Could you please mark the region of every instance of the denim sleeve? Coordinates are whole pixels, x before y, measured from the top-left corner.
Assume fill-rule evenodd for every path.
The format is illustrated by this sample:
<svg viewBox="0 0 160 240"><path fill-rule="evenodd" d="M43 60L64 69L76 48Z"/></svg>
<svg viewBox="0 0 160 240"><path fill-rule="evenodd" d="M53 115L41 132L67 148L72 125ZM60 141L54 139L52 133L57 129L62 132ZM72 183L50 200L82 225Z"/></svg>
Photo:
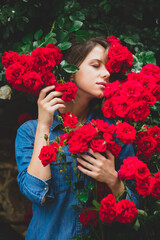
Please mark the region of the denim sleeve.
<svg viewBox="0 0 160 240"><path fill-rule="evenodd" d="M18 129L16 138L15 143L15 152L18 170L19 173L17 177L17 181L19 185L21 193L22 192L31 202L42 205L44 204L42 202L45 195L46 199L45 203L49 200L54 199L54 194L51 190L51 185L52 179L49 179L45 181L38 178L28 173L27 170L29 164L32 156L34 144L36 125L34 127L34 121L32 125L31 122L26 122L28 123L25 123Z"/></svg>
<svg viewBox="0 0 160 240"><path fill-rule="evenodd" d="M120 161L117 167L117 169L119 169L121 164L123 163L123 159L124 159L130 156L133 157L131 156L135 156L134 149L133 150L133 145L131 144L127 145L123 144L122 147L122 149L120 153ZM127 187L128 195L127 193L126 198L128 200L132 200L135 204L137 208L139 205L139 196L137 192L133 191ZM130 185L134 185L134 181L130 181Z"/></svg>

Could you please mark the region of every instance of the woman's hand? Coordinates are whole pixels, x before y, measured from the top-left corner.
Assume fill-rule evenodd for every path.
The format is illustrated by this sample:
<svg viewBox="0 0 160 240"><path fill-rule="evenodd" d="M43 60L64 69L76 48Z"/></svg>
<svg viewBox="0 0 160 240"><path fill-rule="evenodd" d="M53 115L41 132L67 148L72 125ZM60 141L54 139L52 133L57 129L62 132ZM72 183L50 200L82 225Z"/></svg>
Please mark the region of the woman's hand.
<svg viewBox="0 0 160 240"><path fill-rule="evenodd" d="M82 165L80 165L77 167L80 171L89 176L95 179L100 182L106 183L111 190L112 192L115 196L124 191L124 186L122 182L118 180L118 174L116 170L115 169L115 159L112 153L108 150L105 151L107 157L104 156L98 152L94 152L90 149L89 149L88 153L92 154L93 157L90 156L86 154L80 154L81 158L77 158L77 161Z"/></svg>
<svg viewBox="0 0 160 240"><path fill-rule="evenodd" d="M54 112L59 109L61 108L65 108L65 102L60 98L63 94L62 92L54 91L55 86L48 86L41 90L41 91L39 95L38 102L37 100L38 106L38 124L41 126L48 128L50 127L53 121ZM48 96L47 94L48 92Z"/></svg>

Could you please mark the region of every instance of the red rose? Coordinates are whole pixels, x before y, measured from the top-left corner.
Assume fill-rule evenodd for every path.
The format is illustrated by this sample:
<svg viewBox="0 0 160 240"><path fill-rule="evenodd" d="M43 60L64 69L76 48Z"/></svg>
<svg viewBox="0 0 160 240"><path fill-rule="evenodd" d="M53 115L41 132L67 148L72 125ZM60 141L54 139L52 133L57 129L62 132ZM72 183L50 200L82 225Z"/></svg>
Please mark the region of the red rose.
<svg viewBox="0 0 160 240"><path fill-rule="evenodd" d="M119 138L123 143L128 144L132 143L135 139L136 135L136 131L134 127L129 124L125 122L124 123L120 123L117 125L117 129L116 134L117 134L117 138Z"/></svg>
<svg viewBox="0 0 160 240"><path fill-rule="evenodd" d="M128 97L132 97L136 99L140 97L144 90L143 85L136 81L127 81L121 85L121 89L120 94Z"/></svg>
<svg viewBox="0 0 160 240"><path fill-rule="evenodd" d="M54 142L52 143L48 146L43 146L39 155L39 159L40 159L44 167L51 163L51 161L55 161L56 159L57 151L59 150L57 150L59 147L58 143Z"/></svg>
<svg viewBox="0 0 160 240"><path fill-rule="evenodd" d="M116 43L120 43L120 39L116 38L118 37L113 36L109 36L108 38L107 36L107 42L112 43L110 44Z"/></svg>
<svg viewBox="0 0 160 240"><path fill-rule="evenodd" d="M46 45L47 46L45 47L50 49L50 53L54 58L56 62L56 64L59 64L62 60L62 55L63 55L60 49L56 47L53 43L50 43Z"/></svg>
<svg viewBox="0 0 160 240"><path fill-rule="evenodd" d="M137 215L138 215L138 211L135 205L132 201L123 199L117 203L117 211L116 220L121 223L129 223L133 222Z"/></svg>
<svg viewBox="0 0 160 240"><path fill-rule="evenodd" d="M143 195L141 196L145 197L150 195L153 179L153 177L149 177L151 176L147 177L143 179L142 180L137 178L136 180L135 187L136 185L136 189L139 195Z"/></svg>
<svg viewBox="0 0 160 240"><path fill-rule="evenodd" d="M121 146L119 144L115 143L110 144L110 143L107 145L108 149L109 150L110 150L112 154L116 157L118 157L120 153L121 149Z"/></svg>
<svg viewBox="0 0 160 240"><path fill-rule="evenodd" d="M95 120L93 118L91 122L92 124L92 125L96 127L97 129L98 127L98 130L103 132L109 129L109 124L108 123L103 121L104 120L99 119Z"/></svg>
<svg viewBox="0 0 160 240"><path fill-rule="evenodd" d="M152 196L157 199L160 199L160 171L158 172L154 175L154 178L152 183L151 192L151 194Z"/></svg>
<svg viewBox="0 0 160 240"><path fill-rule="evenodd" d="M118 80L112 83L108 83L105 88L104 96L107 98L109 98L115 95L118 95L120 88L119 89L120 83Z"/></svg>
<svg viewBox="0 0 160 240"><path fill-rule="evenodd" d="M69 101L76 98L75 97L75 96L77 93L78 88L77 87L75 84L76 83L70 82L66 82L68 83L60 83L56 84L55 90L57 91L61 91L64 92L64 93L61 99L65 101Z"/></svg>
<svg viewBox="0 0 160 240"><path fill-rule="evenodd" d="M30 114L26 112L27 113L23 113L18 116L18 120L17 121L19 126L23 124L25 122L29 120L32 120L33 118L31 114L30 116Z"/></svg>
<svg viewBox="0 0 160 240"><path fill-rule="evenodd" d="M41 75L41 80L42 78L43 84L44 86L55 85L56 83L55 75L51 72L49 71L42 71L42 73L38 73Z"/></svg>
<svg viewBox="0 0 160 240"><path fill-rule="evenodd" d="M154 78L159 78L160 80L160 67L157 66L157 65L149 63L149 64L146 65L142 67L141 71L140 72L141 75L146 75L150 77L151 76L156 77Z"/></svg>
<svg viewBox="0 0 160 240"><path fill-rule="evenodd" d="M129 107L132 103L131 103L129 98L122 96L117 96L119 97L115 97L112 101L113 101L113 110L115 114L115 116L118 116L123 118L124 116L124 118L128 115Z"/></svg>
<svg viewBox="0 0 160 240"><path fill-rule="evenodd" d="M113 194L109 194L104 198L102 199L101 204L99 211L99 216L102 222L111 223L113 222L116 216L117 208L116 199L114 195Z"/></svg>
<svg viewBox="0 0 160 240"><path fill-rule="evenodd" d="M39 74L34 71L29 71L22 76L22 81L24 85L24 86L28 91L28 93L35 93L33 94L38 95L39 92L43 85L43 83Z"/></svg>
<svg viewBox="0 0 160 240"><path fill-rule="evenodd" d="M39 47L37 48L36 49L32 51L31 56L32 57L34 62L33 65L33 70L35 70L37 72L42 71L42 69L49 70L49 71L53 69L55 67L56 63L56 62L49 48Z"/></svg>
<svg viewBox="0 0 160 240"><path fill-rule="evenodd" d="M152 84L152 85L150 89L150 90L154 97L155 96L157 100L158 102L160 99L160 85L156 84Z"/></svg>
<svg viewBox="0 0 160 240"><path fill-rule="evenodd" d="M70 137L68 133L63 133L65 134L60 135L60 146L66 145L68 140L69 140L69 136Z"/></svg>
<svg viewBox="0 0 160 240"><path fill-rule="evenodd" d="M110 73L112 73L116 72L116 73L120 72L124 74L124 73L128 71L129 70L127 69L131 67L133 62L133 58L132 54L128 49L127 47L123 46L120 44L117 43L112 45L111 46L109 49L108 56L108 60L106 66L106 67Z"/></svg>
<svg viewBox="0 0 160 240"><path fill-rule="evenodd" d="M94 139L90 142L90 146L94 153L95 152L105 152L105 151L107 148L106 141L105 143L104 139Z"/></svg>
<svg viewBox="0 0 160 240"><path fill-rule="evenodd" d="M84 138L86 137L82 137L78 134L74 134L69 140L68 143L69 147L69 151L74 154L81 153L88 151L89 147L88 146L88 141Z"/></svg>
<svg viewBox="0 0 160 240"><path fill-rule="evenodd" d="M146 132L139 132L137 135L137 137L135 142L137 146L137 151L136 155L141 157L142 156L144 156L144 160L146 155L147 159L149 157L156 151L157 143L151 135L150 135Z"/></svg>
<svg viewBox="0 0 160 240"><path fill-rule="evenodd" d="M138 73L132 72L131 73L127 73L127 81L139 81L139 79L140 77Z"/></svg>
<svg viewBox="0 0 160 240"><path fill-rule="evenodd" d="M76 124L78 123L77 117L72 113L71 112L67 112L63 114L61 114L61 115L63 119L63 126L65 127L76 128Z"/></svg>
<svg viewBox="0 0 160 240"><path fill-rule="evenodd" d="M148 128L148 134L152 136L155 140L160 140L160 128L158 126L155 126Z"/></svg>
<svg viewBox="0 0 160 240"><path fill-rule="evenodd" d="M84 125L80 127L80 128L76 130L75 134L77 134L82 138L86 139L87 142L91 141L97 134L97 131L95 127L93 127L91 123L88 123Z"/></svg>
<svg viewBox="0 0 160 240"><path fill-rule="evenodd" d="M7 68L11 65L17 62L18 62L19 56L16 52L10 51L8 52L4 52L3 56L1 57L2 61L2 65L3 64L5 68Z"/></svg>
<svg viewBox="0 0 160 240"><path fill-rule="evenodd" d="M6 78L9 83L15 85L21 85L22 83L22 82L21 78L24 73L25 73L26 69L24 66L18 63L15 63L11 65L6 69Z"/></svg>
<svg viewBox="0 0 160 240"><path fill-rule="evenodd" d="M144 180L143 179L150 176L151 174L147 166L147 164L141 161L140 161L137 168L135 172L135 178L140 180Z"/></svg>
<svg viewBox="0 0 160 240"><path fill-rule="evenodd" d="M120 166L120 170L118 172L119 178L122 179L130 180L135 178L135 173L138 166L141 162L137 157L129 157L123 160L123 164Z"/></svg>
<svg viewBox="0 0 160 240"><path fill-rule="evenodd" d="M155 104L157 100L155 96L153 96L153 94L148 91L144 91L139 99L140 100L144 101L149 105L154 105Z"/></svg>
<svg viewBox="0 0 160 240"><path fill-rule="evenodd" d="M127 117L128 119L136 121L140 121L144 122L150 113L150 108L146 102L144 101L138 101L134 103L129 107L129 109Z"/></svg>
<svg viewBox="0 0 160 240"><path fill-rule="evenodd" d="M105 101L104 104L104 105L101 109L103 113L104 117L109 118L115 118L116 116L115 111L114 113L112 101L113 100L109 99Z"/></svg>
<svg viewBox="0 0 160 240"><path fill-rule="evenodd" d="M90 224L91 224L95 227L97 226L98 220L97 214L96 210L93 210L93 207L88 207L86 208L85 209L85 210L81 212L80 217L79 215L79 220L82 224L82 225L86 226Z"/></svg>

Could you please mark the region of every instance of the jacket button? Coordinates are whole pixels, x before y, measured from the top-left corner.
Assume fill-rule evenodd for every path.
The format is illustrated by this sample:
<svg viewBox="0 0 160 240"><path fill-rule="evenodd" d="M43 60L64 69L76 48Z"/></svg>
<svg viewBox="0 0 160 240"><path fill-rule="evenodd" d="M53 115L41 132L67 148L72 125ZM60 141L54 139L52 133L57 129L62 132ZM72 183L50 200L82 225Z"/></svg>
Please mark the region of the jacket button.
<svg viewBox="0 0 160 240"><path fill-rule="evenodd" d="M45 187L44 190L47 190L47 187Z"/></svg>

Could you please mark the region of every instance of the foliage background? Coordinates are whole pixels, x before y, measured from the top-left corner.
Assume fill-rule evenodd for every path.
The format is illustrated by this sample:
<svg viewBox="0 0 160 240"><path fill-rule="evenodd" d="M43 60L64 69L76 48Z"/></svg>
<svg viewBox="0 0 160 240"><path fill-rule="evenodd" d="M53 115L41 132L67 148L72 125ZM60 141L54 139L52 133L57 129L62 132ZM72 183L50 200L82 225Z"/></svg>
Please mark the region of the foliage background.
<svg viewBox="0 0 160 240"><path fill-rule="evenodd" d="M77 40L81 41L86 40L91 37L100 36L109 36L114 35L120 38L122 44L127 46L134 55L134 64L133 71L139 71L144 64L151 63L156 64L160 66L160 5L158 0L134 0L130 1L126 0L86 0L88 1L80 0L14 0L1 0L0 5L0 30L1 34L0 45L0 57L4 51L12 50L21 53L26 53L36 47L43 42L49 41L55 43L65 42L69 42L69 36L72 37L75 33ZM11 100L4 100L0 99L0 128L1 134L0 143L0 154L2 163L0 168L1 174L5 176L0 178L0 182L4 184L6 178L6 170L10 179L16 179L15 161L14 154L14 142L16 131L18 127L17 120L19 114L25 112L29 112L35 119L37 112L36 102L32 95L26 95L13 91ZM0 223L6 223L11 226L23 236L27 227L24 223L24 213L29 209L30 205L26 203L24 208L18 210L17 205L19 204L18 197L11 200L7 194L10 205L2 202L3 198L0 198ZM154 123L159 124L159 103L155 108L152 113ZM0 64L0 87L7 83L4 74L4 70L2 64ZM6 202L6 192L9 185L5 188L0 188L0 190ZM16 215L18 219L13 220L14 211L21 211L21 215ZM16 192L18 196L18 187L16 186ZM53 34L47 35L52 30ZM8 168L4 164L9 163ZM10 150L8 155L8 147ZM54 33L56 33L56 39ZM8 238L5 236L5 240Z"/></svg>

